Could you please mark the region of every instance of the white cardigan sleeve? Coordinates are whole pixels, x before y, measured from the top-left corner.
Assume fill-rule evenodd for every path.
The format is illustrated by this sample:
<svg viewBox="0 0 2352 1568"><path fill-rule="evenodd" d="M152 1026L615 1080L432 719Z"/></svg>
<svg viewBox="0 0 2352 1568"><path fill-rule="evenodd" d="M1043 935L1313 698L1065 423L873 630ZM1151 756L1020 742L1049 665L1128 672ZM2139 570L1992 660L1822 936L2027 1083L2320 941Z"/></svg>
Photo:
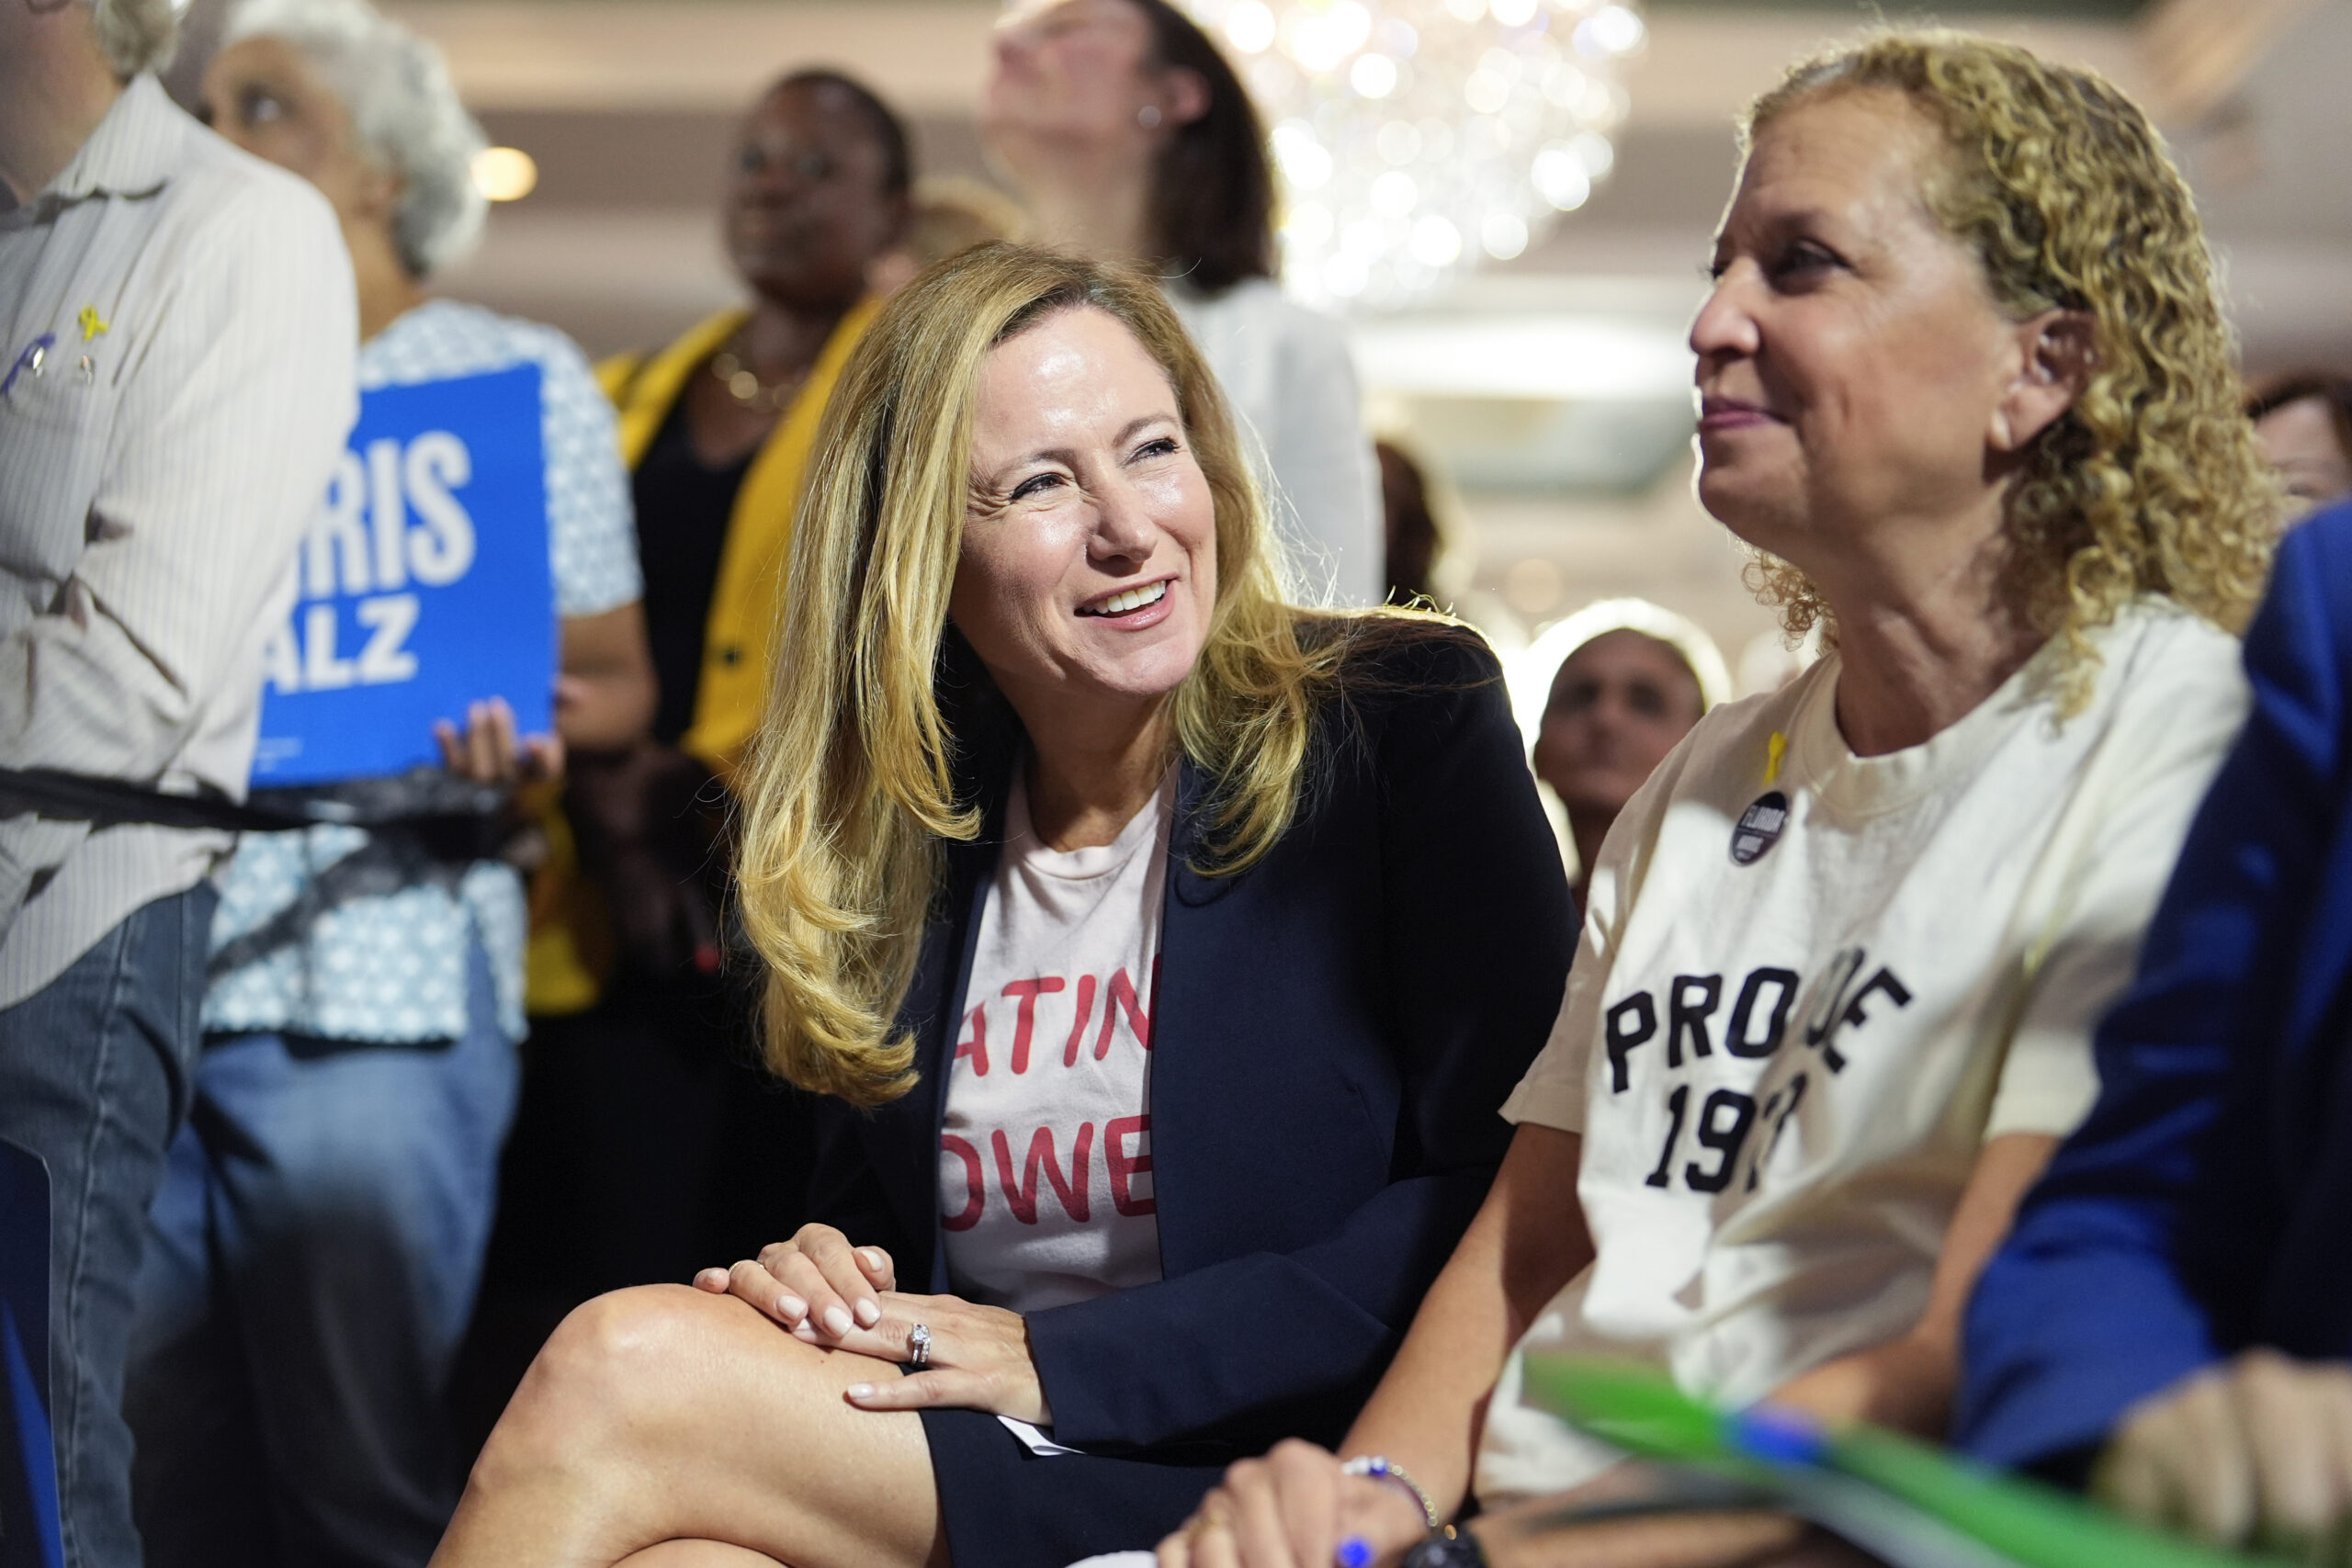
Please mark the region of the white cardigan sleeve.
<svg viewBox="0 0 2352 1568"><path fill-rule="evenodd" d="M1385 529L1376 461L1362 418L1360 385L1343 332L1337 321L1287 299L1270 279L1250 279L1211 299L1176 286L1170 297L1259 449L1261 473L1278 525L1291 547L1297 585L1306 602L1361 606L1378 604L1385 594Z"/></svg>

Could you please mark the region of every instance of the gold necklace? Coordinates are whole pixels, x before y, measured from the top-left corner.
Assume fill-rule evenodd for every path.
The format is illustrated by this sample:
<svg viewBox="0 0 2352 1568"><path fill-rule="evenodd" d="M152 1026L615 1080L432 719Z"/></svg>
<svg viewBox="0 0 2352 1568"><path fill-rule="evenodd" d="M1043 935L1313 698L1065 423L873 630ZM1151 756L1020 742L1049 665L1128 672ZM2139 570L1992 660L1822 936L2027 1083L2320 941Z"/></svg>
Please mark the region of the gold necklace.
<svg viewBox="0 0 2352 1568"><path fill-rule="evenodd" d="M720 348L709 362L710 374L726 387L740 407L779 414L808 377L808 367L773 385L762 382L738 352L739 337Z"/></svg>

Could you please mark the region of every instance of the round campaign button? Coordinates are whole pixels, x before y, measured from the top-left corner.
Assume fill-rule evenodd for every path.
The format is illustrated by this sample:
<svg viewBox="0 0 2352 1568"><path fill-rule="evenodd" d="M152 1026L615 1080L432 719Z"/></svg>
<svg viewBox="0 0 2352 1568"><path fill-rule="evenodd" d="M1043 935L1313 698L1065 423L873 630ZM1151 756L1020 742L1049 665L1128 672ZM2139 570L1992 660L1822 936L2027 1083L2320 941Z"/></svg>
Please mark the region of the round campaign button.
<svg viewBox="0 0 2352 1568"><path fill-rule="evenodd" d="M1731 839L1730 854L1736 864L1744 866L1753 863L1770 849L1784 830L1790 806L1786 795L1776 790L1758 797L1743 813L1736 826Z"/></svg>

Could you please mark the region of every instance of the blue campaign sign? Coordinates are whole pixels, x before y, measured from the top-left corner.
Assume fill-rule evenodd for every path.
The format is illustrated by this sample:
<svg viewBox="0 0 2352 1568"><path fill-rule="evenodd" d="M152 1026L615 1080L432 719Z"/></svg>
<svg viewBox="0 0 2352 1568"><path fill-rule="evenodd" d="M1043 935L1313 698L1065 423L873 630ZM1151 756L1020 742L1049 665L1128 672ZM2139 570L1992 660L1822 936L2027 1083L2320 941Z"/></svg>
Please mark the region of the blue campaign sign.
<svg viewBox="0 0 2352 1568"><path fill-rule="evenodd" d="M265 649L261 724L251 779L255 787L311 784L397 773L440 759L431 727L437 718L462 724L469 703L504 697L523 735L550 731L557 645L547 525L539 367L527 365L490 374L368 390L339 469L298 558L298 600L288 623L273 630Z"/></svg>

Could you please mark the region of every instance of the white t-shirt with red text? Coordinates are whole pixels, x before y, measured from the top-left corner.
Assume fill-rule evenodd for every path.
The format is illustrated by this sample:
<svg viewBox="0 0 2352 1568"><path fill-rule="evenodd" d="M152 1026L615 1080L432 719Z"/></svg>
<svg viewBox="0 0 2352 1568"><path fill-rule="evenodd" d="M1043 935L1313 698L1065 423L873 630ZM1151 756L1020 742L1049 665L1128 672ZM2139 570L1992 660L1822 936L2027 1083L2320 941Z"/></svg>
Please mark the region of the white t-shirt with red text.
<svg viewBox="0 0 2352 1568"><path fill-rule="evenodd" d="M985 904L945 1103L938 1166L941 1211L951 1287L967 1299L1028 1314L1159 1280L1161 1274L1149 1151L1149 1043L1164 889L1175 796L1175 773L1110 845L1056 852L1035 834L1019 766L1007 808L1004 852Z"/></svg>

